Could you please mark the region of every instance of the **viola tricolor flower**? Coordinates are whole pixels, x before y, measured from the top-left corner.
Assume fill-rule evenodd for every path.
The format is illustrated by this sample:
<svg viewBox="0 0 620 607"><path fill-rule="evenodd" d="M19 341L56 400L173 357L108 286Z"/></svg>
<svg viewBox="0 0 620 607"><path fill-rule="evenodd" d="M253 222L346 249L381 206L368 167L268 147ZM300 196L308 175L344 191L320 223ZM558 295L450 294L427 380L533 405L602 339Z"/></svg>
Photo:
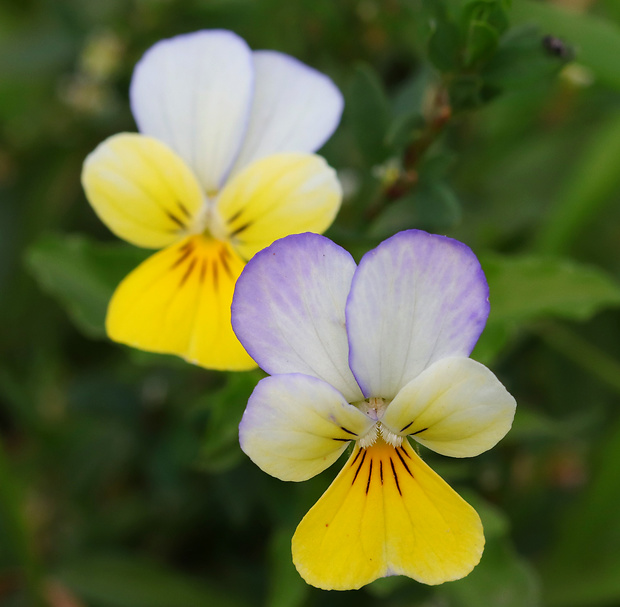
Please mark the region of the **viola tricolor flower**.
<svg viewBox="0 0 620 607"><path fill-rule="evenodd" d="M256 366L236 339L230 324L230 307L235 283L248 258L280 237L305 231L322 232L332 223L341 203L341 189L334 172L322 158L310 153L319 148L333 132L339 121L343 104L341 94L330 79L287 55L271 51L252 52L243 40L229 31L213 30L179 36L153 45L136 66L130 88L131 107L141 134L122 133L106 140L86 158L82 179L87 198L102 221L118 236L142 248L163 249L146 260L122 281L109 304L106 322L107 334L114 340L149 351L176 354L202 366L220 369L245 369Z"/></svg>
<svg viewBox="0 0 620 607"><path fill-rule="evenodd" d="M298 526L292 541L293 560L301 576L310 584L326 589L356 589L380 577L401 574L431 585L465 577L479 561L485 544L481 522L475 510L423 462L410 440L446 456L473 457L493 447L511 428L516 402L490 370L468 357L484 327L489 312L488 287L477 258L467 246L449 238L412 230L395 235L364 256L358 267L347 252L324 237L314 234L293 235L279 240L250 260L237 282L232 309L233 329L252 357L270 376L260 381L251 396L240 426L241 449L264 471L282 480L301 481L312 477L334 463L352 441L355 447L339 475Z"/></svg>

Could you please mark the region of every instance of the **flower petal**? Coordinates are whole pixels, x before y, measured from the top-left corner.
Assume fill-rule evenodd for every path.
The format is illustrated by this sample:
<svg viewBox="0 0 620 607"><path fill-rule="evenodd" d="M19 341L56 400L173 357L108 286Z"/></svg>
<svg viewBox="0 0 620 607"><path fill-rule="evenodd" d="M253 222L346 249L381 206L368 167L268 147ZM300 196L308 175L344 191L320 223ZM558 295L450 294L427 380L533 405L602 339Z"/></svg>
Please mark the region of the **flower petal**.
<svg viewBox="0 0 620 607"><path fill-rule="evenodd" d="M406 441L397 449L384 443L365 449L356 448L341 472L324 494L299 524L292 541L293 561L300 574L308 583L323 589L343 590L360 588L378 578L391 575L405 575L427 584L437 584L461 578L468 574L480 560L484 544L482 525L476 511L468 504L422 461Z"/></svg>
<svg viewBox="0 0 620 607"><path fill-rule="evenodd" d="M99 145L85 160L82 175L82 181L88 200L99 217L116 235L133 244L147 248L161 248L183 238L202 207L203 200L200 188L191 171L173 151L157 140L137 134L120 134L109 138Z"/></svg>
<svg viewBox="0 0 620 607"><path fill-rule="evenodd" d="M148 351L178 355L195 364L214 369L245 370L256 366L233 334L230 319L230 308L235 282L243 267L243 263L225 243L194 235L150 257L124 279L116 290L109 304L106 322L107 332L111 339Z"/></svg>
<svg viewBox="0 0 620 607"><path fill-rule="evenodd" d="M343 99L339 90L328 77L288 55L273 51L258 51L253 53L255 72L255 91L247 134L234 169L240 170L256 159L280 152L313 152L320 148L337 127L342 113Z"/></svg>
<svg viewBox="0 0 620 607"><path fill-rule="evenodd" d="M282 480L302 481L314 476L330 466L341 454L350 442L366 433L375 422L355 407L349 404L337 390L322 380L300 374L288 374L268 377L259 382L250 398L240 425L240 443L243 450L262 470Z"/></svg>
<svg viewBox="0 0 620 607"><path fill-rule="evenodd" d="M281 239L257 254L247 265L237 283L232 308L233 325L235 332L250 354L268 374L301 373L324 380L340 391L348 402L360 400L362 395L348 366L348 348L344 315L344 306L356 265L349 253L326 238L315 234L300 234Z"/></svg>
<svg viewBox="0 0 620 607"><path fill-rule="evenodd" d="M505 436L511 427L517 403L491 371L481 364L470 359L453 357L441 360L433 364L403 388L389 405L381 421L394 433L402 435L413 435L416 440L425 446L441 454L454 457L472 457L490 449Z"/></svg>
<svg viewBox="0 0 620 607"><path fill-rule="evenodd" d="M252 97L254 74L251 52L244 41L232 32L221 30L211 30L182 35L158 42L146 52L135 68L130 89L131 107L140 131L163 141L178 153L194 171L202 185L209 193L220 188L238 153L247 128Z"/></svg>
<svg viewBox="0 0 620 607"><path fill-rule="evenodd" d="M346 308L347 329L350 347L350 366L366 396L393 398L401 388L434 362L448 356L468 356L484 327L489 309L487 283L477 258L467 246L455 240L417 230L409 230L392 236L363 257L353 280Z"/></svg>
<svg viewBox="0 0 620 607"><path fill-rule="evenodd" d="M217 202L217 209L226 226L230 240L243 258L248 259L277 239L287 235L307 231L321 233L330 226L340 206L342 193L334 170L319 156L309 154L291 153L273 155L254 162L226 185Z"/></svg>

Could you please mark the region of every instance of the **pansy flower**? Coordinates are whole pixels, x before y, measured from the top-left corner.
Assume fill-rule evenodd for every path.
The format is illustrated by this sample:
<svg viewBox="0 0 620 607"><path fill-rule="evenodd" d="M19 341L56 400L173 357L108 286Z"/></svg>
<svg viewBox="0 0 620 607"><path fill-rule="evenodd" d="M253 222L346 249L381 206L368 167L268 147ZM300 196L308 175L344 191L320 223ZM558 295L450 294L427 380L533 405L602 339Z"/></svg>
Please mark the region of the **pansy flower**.
<svg viewBox="0 0 620 607"><path fill-rule="evenodd" d="M175 354L200 365L218 369L245 369L255 366L234 335L230 322L230 308L235 282L248 259L275 240L292 233L324 231L331 224L340 205L341 191L334 171L321 158L311 153L320 147L337 127L343 106L341 94L329 78L289 56L273 51L251 51L243 40L229 31L213 30L183 35L159 42L149 49L134 69L130 90L131 108L141 134L122 133L105 140L85 160L82 179L87 198L102 221L119 237L142 248L160 249L126 277L115 291L107 310L106 327L110 339L149 351Z"/></svg>
<svg viewBox="0 0 620 607"><path fill-rule="evenodd" d="M292 541L293 560L301 576L310 584L325 589L356 589L380 577L401 574L431 585L465 577L481 559L485 539L478 513L420 458L414 443L451 457L473 457L493 447L511 428L516 402L490 370L468 357L484 327L489 310L487 282L475 256L467 246L449 238L414 230L398 233L365 255L358 266L347 252L324 237L314 234L292 235L277 241L250 261L238 280L232 306L232 321L235 332L252 357L270 376L260 381L251 396L240 425L241 448L264 471L282 480L303 481L326 469L354 442L352 453L334 482L299 524Z"/></svg>

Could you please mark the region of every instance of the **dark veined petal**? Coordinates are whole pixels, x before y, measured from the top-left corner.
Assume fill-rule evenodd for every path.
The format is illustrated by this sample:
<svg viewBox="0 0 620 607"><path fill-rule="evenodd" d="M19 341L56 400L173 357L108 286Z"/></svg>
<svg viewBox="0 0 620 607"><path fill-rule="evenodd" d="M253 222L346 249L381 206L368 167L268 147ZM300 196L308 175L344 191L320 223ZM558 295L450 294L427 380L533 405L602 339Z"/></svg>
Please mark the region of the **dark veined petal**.
<svg viewBox="0 0 620 607"><path fill-rule="evenodd" d="M357 447L340 473L320 499L306 515L297 528L292 543L293 560L301 576L309 583L323 589L344 590L360 588L378 578L391 575L405 575L427 584L437 584L461 578L468 574L480 560L484 545L484 538L481 522L475 510L424 463L406 441L398 448L383 443L364 449Z"/></svg>
<svg viewBox="0 0 620 607"><path fill-rule="evenodd" d="M117 288L109 304L106 322L107 332L111 339L144 350L178 355L193 363L209 368L239 370L253 368L255 364L234 335L230 319L230 309L235 282L242 270L244 264L226 243L199 236L192 236L151 256L126 277Z"/></svg>

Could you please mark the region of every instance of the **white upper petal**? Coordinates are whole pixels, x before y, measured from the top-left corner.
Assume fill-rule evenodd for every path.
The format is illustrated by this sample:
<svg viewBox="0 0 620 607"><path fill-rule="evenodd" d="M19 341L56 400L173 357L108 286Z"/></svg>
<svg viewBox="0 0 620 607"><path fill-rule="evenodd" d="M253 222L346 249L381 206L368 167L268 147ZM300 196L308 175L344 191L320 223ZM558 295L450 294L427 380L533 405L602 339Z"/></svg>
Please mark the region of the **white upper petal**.
<svg viewBox="0 0 620 607"><path fill-rule="evenodd" d="M365 396L391 398L406 384L436 361L449 356L468 356L484 327L489 309L487 283L477 258L467 246L455 240L417 230L409 230L397 234L382 243L363 257L355 274L346 308L346 319L350 350L350 366Z"/></svg>
<svg viewBox="0 0 620 607"><path fill-rule="evenodd" d="M351 256L343 249L324 237L309 232L280 239L258 253L249 261L237 282L232 307L232 322L235 333L252 358L269 374L301 373L322 379L339 390L350 403L359 400L363 397L348 365L348 346L345 325L345 304L356 265Z"/></svg>
<svg viewBox="0 0 620 607"><path fill-rule="evenodd" d="M256 159L279 152L313 152L320 148L333 132L339 123L343 107L343 99L339 90L328 77L290 56L274 51L255 51L253 55L255 70L255 91L247 134L233 172L238 171Z"/></svg>
<svg viewBox="0 0 620 607"><path fill-rule="evenodd" d="M394 433L402 435L412 435L418 442L439 453L454 457L468 457L475 456L493 447L509 431L515 414L516 402L491 371L481 364L468 358L453 357L437 361L400 390L388 407L381 421Z"/></svg>
<svg viewBox="0 0 620 607"><path fill-rule="evenodd" d="M301 481L312 477L325 469L339 457L350 441L364 435L375 423L354 406L350 405L336 389L319 379L299 374L287 374L268 377L259 382L249 400L240 425L240 443L244 452L264 471L283 480Z"/></svg>
<svg viewBox="0 0 620 607"><path fill-rule="evenodd" d="M158 42L146 52L135 68L130 89L131 108L140 131L163 141L181 156L193 170L206 191L214 191L220 188L238 154L247 128L253 92L254 72L251 51L243 40L233 33L222 30L211 30L182 35Z"/></svg>

